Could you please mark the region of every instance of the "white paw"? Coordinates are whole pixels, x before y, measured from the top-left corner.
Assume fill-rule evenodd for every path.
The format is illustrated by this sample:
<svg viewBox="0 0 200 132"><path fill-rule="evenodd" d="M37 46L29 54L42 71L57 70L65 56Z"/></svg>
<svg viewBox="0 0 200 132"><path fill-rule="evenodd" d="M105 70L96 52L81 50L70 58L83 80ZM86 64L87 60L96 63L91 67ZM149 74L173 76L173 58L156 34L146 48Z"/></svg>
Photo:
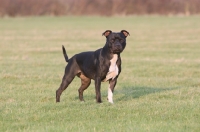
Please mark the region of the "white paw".
<svg viewBox="0 0 200 132"><path fill-rule="evenodd" d="M113 94L110 88L108 88L108 102L112 103L113 105Z"/></svg>
<svg viewBox="0 0 200 132"><path fill-rule="evenodd" d="M112 104L114 103L113 100L109 101L111 100L107 101Z"/></svg>

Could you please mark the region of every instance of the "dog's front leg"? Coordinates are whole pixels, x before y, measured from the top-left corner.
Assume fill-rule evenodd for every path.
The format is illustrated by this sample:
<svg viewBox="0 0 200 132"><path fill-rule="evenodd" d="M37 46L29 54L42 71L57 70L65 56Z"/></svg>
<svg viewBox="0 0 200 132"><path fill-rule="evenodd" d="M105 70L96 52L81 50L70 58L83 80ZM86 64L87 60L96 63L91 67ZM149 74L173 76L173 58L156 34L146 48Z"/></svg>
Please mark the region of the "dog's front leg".
<svg viewBox="0 0 200 132"><path fill-rule="evenodd" d="M109 81L108 94L108 102L113 103L113 94L115 86L117 82L117 78L114 79Z"/></svg>
<svg viewBox="0 0 200 132"><path fill-rule="evenodd" d="M101 99L101 94L100 90L101 86L101 78L100 77L96 77L95 80L95 87L96 95L96 99L97 103L101 103L102 102Z"/></svg>

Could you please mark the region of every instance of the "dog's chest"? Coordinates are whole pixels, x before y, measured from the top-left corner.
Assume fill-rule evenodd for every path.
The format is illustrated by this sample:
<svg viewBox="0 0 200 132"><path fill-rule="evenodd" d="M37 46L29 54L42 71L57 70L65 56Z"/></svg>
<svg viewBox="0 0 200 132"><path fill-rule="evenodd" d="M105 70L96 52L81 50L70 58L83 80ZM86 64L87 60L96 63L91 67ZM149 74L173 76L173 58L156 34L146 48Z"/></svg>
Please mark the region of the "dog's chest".
<svg viewBox="0 0 200 132"><path fill-rule="evenodd" d="M105 79L104 80L104 81L108 81L109 79L113 79L117 76L119 71L118 67L116 63L118 59L118 55L116 54L114 54L112 59L110 61L110 65L109 70L107 74Z"/></svg>

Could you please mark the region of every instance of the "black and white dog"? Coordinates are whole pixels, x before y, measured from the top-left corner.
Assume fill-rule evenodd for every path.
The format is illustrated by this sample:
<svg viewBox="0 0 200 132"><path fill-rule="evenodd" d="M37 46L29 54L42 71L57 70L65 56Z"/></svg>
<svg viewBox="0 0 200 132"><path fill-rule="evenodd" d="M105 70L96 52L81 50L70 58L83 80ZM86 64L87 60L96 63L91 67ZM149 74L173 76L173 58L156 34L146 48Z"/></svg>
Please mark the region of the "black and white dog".
<svg viewBox="0 0 200 132"><path fill-rule="evenodd" d="M60 86L56 92L56 102L60 102L60 97L62 93L68 86L71 83L75 76L78 76L81 80L81 85L79 89L78 88L79 96L80 101L84 101L83 96L83 91L89 87L92 78L95 82L96 100L99 104L100 103L102 102L101 98L101 94L100 90L101 86L101 82L108 81L109 81L108 96L108 101L113 104L113 94L114 88L117 82L117 79L121 71L121 59L120 54L124 49L126 45L126 38L129 34L129 32L125 30L123 30L120 32L113 32L110 30L106 30L103 34L106 38L106 43L103 48L97 49L99 50L93 51L83 52L75 55L71 58L69 60L64 47L65 46L62 47L64 56L66 61L68 64L65 69L65 73L63 77L62 82Z"/></svg>

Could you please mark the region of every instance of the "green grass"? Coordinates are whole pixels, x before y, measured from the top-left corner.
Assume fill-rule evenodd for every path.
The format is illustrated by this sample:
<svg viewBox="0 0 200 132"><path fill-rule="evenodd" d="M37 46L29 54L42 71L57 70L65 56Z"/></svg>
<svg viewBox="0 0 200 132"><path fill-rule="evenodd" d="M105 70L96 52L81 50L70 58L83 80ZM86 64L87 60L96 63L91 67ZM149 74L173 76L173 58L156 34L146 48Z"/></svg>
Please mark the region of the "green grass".
<svg viewBox="0 0 200 132"><path fill-rule="evenodd" d="M124 132L139 131L162 132L200 132L200 24L200 16L180 17L144 16L124 17L50 17L6 18L0 18L0 131L9 131L7 132L20 131L29 132L44 131L52 132L59 131L77 131L86 132L91 131L105 132L109 131ZM114 104L112 105L107 102L107 91L108 83L103 83L101 88L103 104L98 104L95 102L94 81L84 93L85 103L79 101L77 91L80 85L80 81L77 77L62 95L60 103L55 103L55 92L60 85L66 63L62 54L61 45L65 45L69 57L82 51L95 50L101 47L105 44L105 38L101 35L107 28L117 32L124 28L132 35L127 37L127 46L122 55L122 72L119 78L114 94Z"/></svg>

